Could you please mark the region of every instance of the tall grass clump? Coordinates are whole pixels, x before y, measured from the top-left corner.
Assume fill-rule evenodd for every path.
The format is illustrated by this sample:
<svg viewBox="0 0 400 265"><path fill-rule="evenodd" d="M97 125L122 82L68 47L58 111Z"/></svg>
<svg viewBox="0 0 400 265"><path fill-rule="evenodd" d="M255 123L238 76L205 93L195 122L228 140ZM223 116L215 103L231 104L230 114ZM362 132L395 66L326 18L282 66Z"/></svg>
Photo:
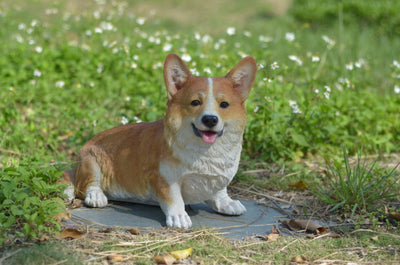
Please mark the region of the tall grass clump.
<svg viewBox="0 0 400 265"><path fill-rule="evenodd" d="M383 199L392 199L400 194L397 185L399 174L396 170L398 165L390 170L381 170L376 167L378 159L372 162L368 162L365 158L363 160L361 152L359 152L353 164L346 150L343 148L343 160L339 162L334 162L329 165L327 174L328 184L326 187L313 189L321 201L330 205L332 211L340 210L349 211L353 214L357 212L360 213L365 213L370 210L374 210Z"/></svg>

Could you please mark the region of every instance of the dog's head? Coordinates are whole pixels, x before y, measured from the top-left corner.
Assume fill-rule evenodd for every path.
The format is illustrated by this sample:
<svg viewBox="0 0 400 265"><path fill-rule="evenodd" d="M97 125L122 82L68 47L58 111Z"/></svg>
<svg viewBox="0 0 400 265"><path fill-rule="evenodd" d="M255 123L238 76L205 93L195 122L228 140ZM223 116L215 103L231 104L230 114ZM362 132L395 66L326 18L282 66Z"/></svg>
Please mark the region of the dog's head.
<svg viewBox="0 0 400 265"><path fill-rule="evenodd" d="M164 79L166 84L168 95L168 105L166 119L166 126L174 132L176 138L196 137L206 144L212 144L225 135L231 133L242 134L246 121L246 115L244 103L252 87L255 77L257 68L253 57L247 57L243 59L224 77L199 77L193 76L186 65L179 56L170 53L165 60L164 69Z"/></svg>

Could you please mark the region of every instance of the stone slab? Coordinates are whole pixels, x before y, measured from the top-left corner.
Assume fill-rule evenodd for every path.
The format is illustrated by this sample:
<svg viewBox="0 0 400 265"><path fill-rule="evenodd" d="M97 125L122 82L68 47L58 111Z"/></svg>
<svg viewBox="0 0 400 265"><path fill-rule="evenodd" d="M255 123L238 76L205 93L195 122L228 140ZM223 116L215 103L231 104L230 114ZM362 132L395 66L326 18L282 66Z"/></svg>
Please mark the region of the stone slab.
<svg viewBox="0 0 400 265"><path fill-rule="evenodd" d="M206 204L198 204L186 206L186 210L191 218L194 227L197 228L201 227L216 228L227 237L231 239L241 239L255 235L264 235L269 234L272 225L276 224L278 219L283 217L281 213L273 209L257 203L253 201L241 201L248 211L240 216L228 216L219 214L215 212ZM95 223L107 226L140 227L160 229L165 226L165 216L160 207L140 204L120 202L111 202L106 208L92 208L82 207L71 210L72 217L78 220L89 223Z"/></svg>

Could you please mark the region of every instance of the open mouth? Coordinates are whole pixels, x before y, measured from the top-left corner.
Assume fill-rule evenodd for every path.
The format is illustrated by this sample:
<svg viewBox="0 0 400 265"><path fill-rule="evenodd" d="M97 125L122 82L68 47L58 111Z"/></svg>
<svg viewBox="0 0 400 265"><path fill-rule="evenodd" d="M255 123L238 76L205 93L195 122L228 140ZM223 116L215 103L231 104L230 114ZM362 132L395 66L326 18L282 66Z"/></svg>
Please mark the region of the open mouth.
<svg viewBox="0 0 400 265"><path fill-rule="evenodd" d="M215 142L218 137L222 136L223 132L223 128L221 131L217 132L209 130L205 131L199 130L192 122L192 128L195 135L201 138L206 143L207 143L211 144Z"/></svg>

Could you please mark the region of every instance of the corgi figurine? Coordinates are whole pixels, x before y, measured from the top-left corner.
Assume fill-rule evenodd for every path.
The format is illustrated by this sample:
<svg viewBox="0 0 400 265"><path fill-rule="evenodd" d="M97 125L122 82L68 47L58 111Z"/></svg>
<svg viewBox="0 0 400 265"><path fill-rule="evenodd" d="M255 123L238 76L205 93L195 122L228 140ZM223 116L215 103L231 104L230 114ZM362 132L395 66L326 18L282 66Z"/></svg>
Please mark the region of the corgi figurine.
<svg viewBox="0 0 400 265"><path fill-rule="evenodd" d="M165 214L167 227L190 228L193 223L185 210L185 205L203 202L207 203L218 213L229 215L240 215L247 211L238 200L231 199L227 192L227 187L237 172L242 148L242 140L246 121L245 102L253 85L257 69L255 61L252 57L245 57L224 77L194 77L181 58L175 54L168 54L164 64L164 78L167 90L168 99L165 119L157 121L123 125L101 132L83 146L80 151L76 168L64 173L64 178L69 180L75 185L65 191L70 198L77 197L83 199L86 205L92 207L105 207L110 200L133 202L159 205Z"/></svg>

